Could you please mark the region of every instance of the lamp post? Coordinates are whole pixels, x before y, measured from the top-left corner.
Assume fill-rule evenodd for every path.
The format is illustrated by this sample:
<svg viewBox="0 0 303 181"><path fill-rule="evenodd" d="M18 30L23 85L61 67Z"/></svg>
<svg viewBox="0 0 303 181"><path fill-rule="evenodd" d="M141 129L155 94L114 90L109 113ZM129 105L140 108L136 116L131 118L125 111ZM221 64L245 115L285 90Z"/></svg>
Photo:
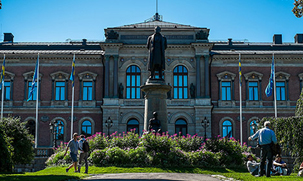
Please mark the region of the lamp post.
<svg viewBox="0 0 303 181"><path fill-rule="evenodd" d="M53 122L55 123L51 123L49 124L50 128L51 135L52 133L53 135L53 145L55 149L56 145L56 140L57 142L56 137L58 135L59 135L62 129L63 125L60 121L58 125L58 121ZM58 127L58 132L56 131L57 129Z"/></svg>
<svg viewBox="0 0 303 181"><path fill-rule="evenodd" d="M205 116L204 120L201 121L201 124L204 129L205 134L204 135L204 142L206 142L206 129L209 125L209 120L205 119L207 118Z"/></svg>
<svg viewBox="0 0 303 181"><path fill-rule="evenodd" d="M108 129L108 137L110 134L110 129L113 125L113 122L109 116L108 118L105 122L105 125Z"/></svg>

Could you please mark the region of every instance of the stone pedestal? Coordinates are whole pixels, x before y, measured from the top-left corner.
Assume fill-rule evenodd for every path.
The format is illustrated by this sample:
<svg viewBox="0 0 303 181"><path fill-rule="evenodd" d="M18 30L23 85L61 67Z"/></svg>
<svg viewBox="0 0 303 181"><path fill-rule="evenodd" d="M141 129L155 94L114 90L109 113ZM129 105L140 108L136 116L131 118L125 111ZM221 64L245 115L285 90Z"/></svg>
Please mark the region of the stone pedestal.
<svg viewBox="0 0 303 181"><path fill-rule="evenodd" d="M162 80L151 80L147 79L146 85L141 86L141 90L145 93L145 102L144 123L144 130L148 131L149 121L152 117L153 119L153 112L157 112L158 117L157 117L161 122L162 133L168 131L167 110L166 97L167 99L167 92L171 90L171 86L164 84L166 83Z"/></svg>

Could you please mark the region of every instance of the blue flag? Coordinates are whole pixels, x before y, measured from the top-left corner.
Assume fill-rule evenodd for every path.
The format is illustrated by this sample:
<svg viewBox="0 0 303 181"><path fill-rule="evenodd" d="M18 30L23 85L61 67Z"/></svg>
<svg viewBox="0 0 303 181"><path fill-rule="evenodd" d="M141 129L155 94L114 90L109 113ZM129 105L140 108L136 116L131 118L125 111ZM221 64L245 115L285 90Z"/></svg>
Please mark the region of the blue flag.
<svg viewBox="0 0 303 181"><path fill-rule="evenodd" d="M72 85L74 88L74 84L75 70L75 55L74 53L72 65L72 70L71 74L70 79L72 81Z"/></svg>
<svg viewBox="0 0 303 181"><path fill-rule="evenodd" d="M239 54L239 77L240 87L242 84L242 77L241 64L241 54Z"/></svg>
<svg viewBox="0 0 303 181"><path fill-rule="evenodd" d="M38 72L36 71L38 71L39 61L39 54L37 60L36 64L35 71L34 73L31 87L28 99L27 101L29 101L32 97L34 93L36 90L36 84L37 78L38 74L37 76Z"/></svg>
<svg viewBox="0 0 303 181"><path fill-rule="evenodd" d="M273 91L273 80L275 75L274 66L274 54L272 57L271 75L270 76L269 82L265 90L265 93L267 97L271 96Z"/></svg>
<svg viewBox="0 0 303 181"><path fill-rule="evenodd" d="M1 87L0 85L0 91L2 88L2 84L4 83L5 69L5 54L4 57L1 73L0 77L0 81L1 85L0 83Z"/></svg>

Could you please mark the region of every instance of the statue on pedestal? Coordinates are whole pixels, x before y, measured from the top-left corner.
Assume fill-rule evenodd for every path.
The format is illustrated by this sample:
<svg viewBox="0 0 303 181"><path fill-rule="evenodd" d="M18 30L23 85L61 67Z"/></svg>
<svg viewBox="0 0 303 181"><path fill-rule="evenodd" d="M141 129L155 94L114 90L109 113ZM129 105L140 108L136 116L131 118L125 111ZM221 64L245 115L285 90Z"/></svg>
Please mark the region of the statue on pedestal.
<svg viewBox="0 0 303 181"><path fill-rule="evenodd" d="M158 133L161 132L161 124L160 120L157 119L157 112L153 112L153 116L155 116L149 120L149 126L148 128L149 132L154 132Z"/></svg>
<svg viewBox="0 0 303 181"><path fill-rule="evenodd" d="M155 28L155 33L148 37L147 44L147 49L149 49L148 68L149 72L150 70L150 74L149 78L151 79L155 79L155 71L158 71L159 73L159 79L163 79L162 76L162 71L166 70L165 69L165 50L167 47L167 41L165 37L161 35L160 30L161 32L161 28L158 26L156 27Z"/></svg>

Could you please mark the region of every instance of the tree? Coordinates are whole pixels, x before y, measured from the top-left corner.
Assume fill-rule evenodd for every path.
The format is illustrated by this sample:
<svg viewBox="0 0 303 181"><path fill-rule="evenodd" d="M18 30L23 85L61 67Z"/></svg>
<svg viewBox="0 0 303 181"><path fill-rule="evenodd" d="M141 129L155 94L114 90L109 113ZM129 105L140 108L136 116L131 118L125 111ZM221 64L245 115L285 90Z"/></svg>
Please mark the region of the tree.
<svg viewBox="0 0 303 181"><path fill-rule="evenodd" d="M34 150L32 145L33 137L33 136L28 133L28 131L25 126L25 123L22 123L19 118L14 118L10 117L8 118L2 118L4 119L0 121L0 128L1 130L7 138L8 141L9 139L10 145L7 146L12 148L11 149L11 157L12 163L13 165L18 164L25 164L29 163L33 160L34 156Z"/></svg>
<svg viewBox="0 0 303 181"><path fill-rule="evenodd" d="M303 0L294 0L294 7L292 11L296 17L300 18L301 16L302 18L303 8Z"/></svg>
<svg viewBox="0 0 303 181"><path fill-rule="evenodd" d="M12 147L9 140L10 140L5 134L3 130L4 130L3 126L1 124L0 126L0 148L1 152L0 163L0 172L12 172L12 161L11 159Z"/></svg>

